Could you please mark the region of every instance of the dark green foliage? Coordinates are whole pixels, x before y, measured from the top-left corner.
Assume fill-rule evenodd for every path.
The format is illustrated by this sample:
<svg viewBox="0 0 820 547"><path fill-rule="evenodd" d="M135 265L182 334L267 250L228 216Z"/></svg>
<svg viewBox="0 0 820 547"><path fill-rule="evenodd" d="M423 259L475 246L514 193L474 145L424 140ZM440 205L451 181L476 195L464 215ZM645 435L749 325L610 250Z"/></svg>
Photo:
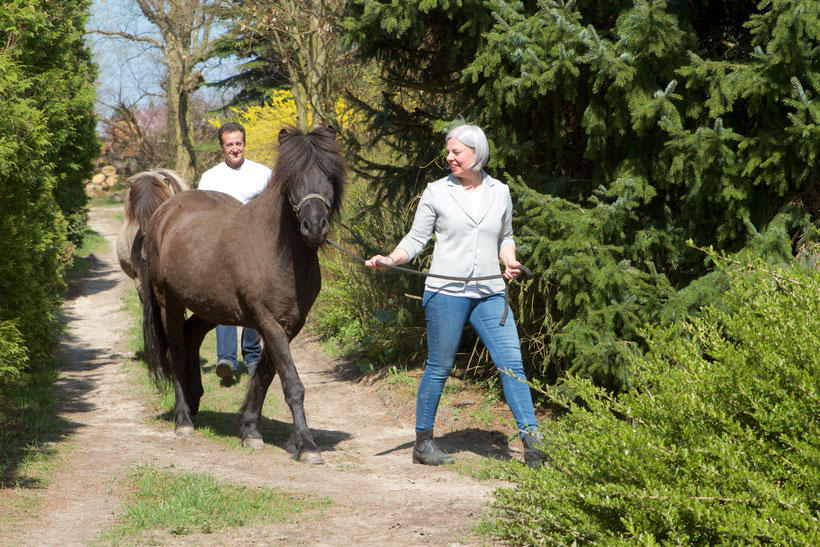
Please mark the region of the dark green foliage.
<svg viewBox="0 0 820 547"><path fill-rule="evenodd" d="M420 302L405 296L419 294L423 289L423 281L420 277L368 269L345 254L334 251L321 255L323 286L312 312L312 331L335 343L347 354L355 354L361 370L367 372L404 360L418 358L423 346L423 317ZM412 219L408 210L392 209L374 210L369 206L372 195L368 184L352 183L346 192L343 229L330 237L335 241L349 240L348 249L359 250L368 257L379 251L384 242L400 238Z"/></svg>
<svg viewBox="0 0 820 547"><path fill-rule="evenodd" d="M7 380L12 380L18 377L21 369L25 366L28 356L22 336L12 321L4 321L0 323L0 384Z"/></svg>
<svg viewBox="0 0 820 547"><path fill-rule="evenodd" d="M373 187L382 202L401 206L410 202L423 190L424 186L442 174L444 144L437 123L449 119L475 105L476 86L459 78L466 61L474 56L481 42L482 33L490 27L493 18L478 0L432 0L423 2L365 1L347 2L345 26L348 31L348 38L362 58L376 61L382 69L383 90L374 102L359 102L358 106L370 121L368 138L361 142L353 140L348 143L349 154L359 159L350 166L366 180L382 181ZM380 143L389 149L391 161L375 161L371 155L374 143Z"/></svg>
<svg viewBox="0 0 820 547"><path fill-rule="evenodd" d="M55 178L42 153L49 145L43 114L25 96L28 83L23 72L18 69L7 56L0 56L0 109L5 115L0 117L0 175L2 182L0 189L0 300L0 320L12 321L23 336L25 346L36 355L45 355L53 342L54 314L56 305L64 289L61 273L70 251L66 238L66 225L52 194Z"/></svg>
<svg viewBox="0 0 820 547"><path fill-rule="evenodd" d="M9 52L24 72L29 82L27 95L44 114L49 138L50 146L43 150L47 162L51 164L55 177L54 196L68 224L70 241L76 246L81 243L87 219L87 197L84 190L84 183L93 172L95 159L99 151L94 110L96 69L91 61L91 52L83 39L89 0L39 0L33 3L14 0L6 5L0 14L0 26L8 31L7 37L13 41L14 48ZM15 29L10 30L6 21L13 22Z"/></svg>
<svg viewBox="0 0 820 547"><path fill-rule="evenodd" d="M214 39L212 48L216 57L227 58L234 56L241 61L234 74L221 81L210 85L238 89L237 94L223 108L227 109L232 106L263 105L270 97L271 92L289 86L286 70L280 53L273 49L268 42L256 36L243 19L245 7L243 2L237 2L236 5L218 8L219 15L222 20L230 22L225 33Z"/></svg>
<svg viewBox="0 0 820 547"><path fill-rule="evenodd" d="M99 146L95 134L96 119L93 112L93 71L89 52L82 38L88 2L84 0L34 2L14 0L0 7L0 122L0 321L4 326L0 334L4 338L1 370L8 367L20 368L25 353L36 359L52 353L55 346L56 312L65 288L62 275L71 258L71 242L80 243L84 231L86 199L83 182L91 173Z"/></svg>
<svg viewBox="0 0 820 547"><path fill-rule="evenodd" d="M551 458L543 469L531 470L515 465L510 472L518 487L498 491L496 531L516 544L681 545L817 545L820 541L820 465L820 273L803 265L769 272L759 261L756 266L728 268L728 289L719 308L708 308L700 317L674 327L649 329L647 355L631 363L636 390L614 397L584 380L568 379L568 385L579 398L573 401L561 400L571 412L543 428Z"/></svg>
<svg viewBox="0 0 820 547"><path fill-rule="evenodd" d="M516 206L519 258L536 272L537 280L517 292L528 359L537 375L553 380L571 370L617 390L628 386L627 358L645 344L638 332L642 325L678 320L720 296L720 285L696 282L710 273L701 254L686 241L732 253L753 252L775 262L786 260L806 241L814 238L820 203L815 163L820 145L820 3L791 0L668 2L664 0L611 1L571 0L394 3L371 0L350 1L347 28L363 56L381 61L387 88L381 102L368 110L376 139L395 148L394 161L380 165L362 160L359 173L379 181L378 197L408 202L429 182L442 175L440 122L461 115L485 128L493 151L488 171L512 184Z"/></svg>

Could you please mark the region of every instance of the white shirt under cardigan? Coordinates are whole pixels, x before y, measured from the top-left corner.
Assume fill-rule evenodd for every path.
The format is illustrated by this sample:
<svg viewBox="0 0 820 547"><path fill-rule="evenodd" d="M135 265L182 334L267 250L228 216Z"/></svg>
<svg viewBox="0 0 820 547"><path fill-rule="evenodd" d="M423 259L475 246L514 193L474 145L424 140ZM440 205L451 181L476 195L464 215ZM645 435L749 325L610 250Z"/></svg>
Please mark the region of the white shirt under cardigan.
<svg viewBox="0 0 820 547"><path fill-rule="evenodd" d="M512 232L512 204L509 187L482 171L482 183L484 187L478 194L480 198L477 211L473 211L464 198L465 194L459 179L452 174L428 185L420 200L411 229L397 246L405 250L411 260L423 249L434 233L436 237L430 273L462 277L481 277L501 274L499 252L502 247L515 245ZM505 284L502 278L469 283L470 287L464 282L427 277L426 290L469 296L473 288L482 296L504 291Z"/></svg>
<svg viewBox="0 0 820 547"><path fill-rule="evenodd" d="M271 169L264 165L245 158L239 168L231 168L224 161L203 173L197 188L201 190L209 190L223 192L237 199L242 203L245 204L265 189L272 175Z"/></svg>

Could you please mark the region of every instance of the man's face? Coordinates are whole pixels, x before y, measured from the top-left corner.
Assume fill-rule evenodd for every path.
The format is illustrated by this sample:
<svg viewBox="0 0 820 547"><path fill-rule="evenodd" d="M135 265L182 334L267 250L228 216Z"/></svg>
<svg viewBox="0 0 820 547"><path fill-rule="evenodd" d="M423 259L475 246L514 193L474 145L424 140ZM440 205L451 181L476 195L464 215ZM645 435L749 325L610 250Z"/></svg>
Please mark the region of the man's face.
<svg viewBox="0 0 820 547"><path fill-rule="evenodd" d="M227 132L223 133L220 147L224 154L226 164L232 168L238 168L244 160L244 146L245 148L244 137L239 130L234 132Z"/></svg>

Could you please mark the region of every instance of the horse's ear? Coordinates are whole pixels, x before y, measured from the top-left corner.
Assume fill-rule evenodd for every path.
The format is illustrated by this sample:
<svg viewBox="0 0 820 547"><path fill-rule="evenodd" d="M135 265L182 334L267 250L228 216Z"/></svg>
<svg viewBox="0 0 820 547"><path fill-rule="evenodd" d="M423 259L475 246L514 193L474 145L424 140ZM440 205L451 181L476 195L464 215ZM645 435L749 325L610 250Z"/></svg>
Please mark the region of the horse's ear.
<svg viewBox="0 0 820 547"><path fill-rule="evenodd" d="M278 140L281 145L283 141L289 134L287 130L283 128L284 129L281 129L278 135Z"/></svg>
<svg viewBox="0 0 820 547"><path fill-rule="evenodd" d="M326 128L325 127L325 131L334 139L338 138L339 132L335 124L337 122L330 122Z"/></svg>

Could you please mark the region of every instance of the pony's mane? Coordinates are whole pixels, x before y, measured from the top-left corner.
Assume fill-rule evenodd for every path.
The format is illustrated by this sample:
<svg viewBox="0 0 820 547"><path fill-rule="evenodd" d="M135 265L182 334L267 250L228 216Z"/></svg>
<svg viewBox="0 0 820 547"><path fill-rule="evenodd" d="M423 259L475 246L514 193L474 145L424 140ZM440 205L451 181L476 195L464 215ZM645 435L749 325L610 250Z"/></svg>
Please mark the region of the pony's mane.
<svg viewBox="0 0 820 547"><path fill-rule="evenodd" d="M130 187L124 212L125 220L136 220L141 227L145 226L153 213L162 203L176 193L188 190L190 188L177 173L168 169L161 169L141 172L128 179L126 184Z"/></svg>
<svg viewBox="0 0 820 547"><path fill-rule="evenodd" d="M287 128L287 134L280 139L278 155L271 184L267 185L269 190L282 193L296 183L308 170L309 166L313 165L328 177L334 187L334 195L331 210L334 214L338 212L340 207L344 186L346 182L346 163L342 154L342 146L336 141L336 132L326 129L315 129L306 134L295 128Z"/></svg>
<svg viewBox="0 0 820 547"><path fill-rule="evenodd" d="M153 172L164 179L166 184L171 188L173 194L189 190L190 188L178 173L170 169L159 169Z"/></svg>

